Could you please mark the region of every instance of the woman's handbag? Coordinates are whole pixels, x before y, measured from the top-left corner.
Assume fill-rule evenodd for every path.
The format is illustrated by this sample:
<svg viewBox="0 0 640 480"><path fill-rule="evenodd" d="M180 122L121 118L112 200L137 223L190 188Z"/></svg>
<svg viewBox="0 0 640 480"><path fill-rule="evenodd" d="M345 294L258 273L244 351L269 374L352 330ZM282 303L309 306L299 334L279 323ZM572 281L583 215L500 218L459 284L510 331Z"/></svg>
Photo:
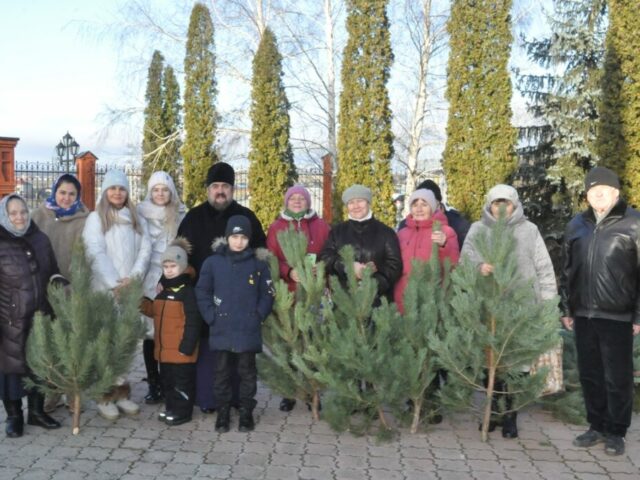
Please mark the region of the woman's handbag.
<svg viewBox="0 0 640 480"><path fill-rule="evenodd" d="M531 369L531 374L534 374L542 368L547 366L548 370L543 389L542 395L549 395L557 393L564 390L563 381L563 343L561 338L557 346L542 354L533 365Z"/></svg>

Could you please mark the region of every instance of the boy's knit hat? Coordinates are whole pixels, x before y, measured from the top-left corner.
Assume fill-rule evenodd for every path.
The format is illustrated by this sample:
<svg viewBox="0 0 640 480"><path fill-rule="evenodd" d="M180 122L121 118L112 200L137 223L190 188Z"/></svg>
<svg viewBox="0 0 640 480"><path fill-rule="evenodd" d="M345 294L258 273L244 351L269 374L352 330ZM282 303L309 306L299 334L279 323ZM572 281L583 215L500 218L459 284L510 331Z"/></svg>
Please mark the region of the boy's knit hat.
<svg viewBox="0 0 640 480"><path fill-rule="evenodd" d="M350 201L354 199L362 199L366 200L371 205L372 195L371 190L367 187L363 185L358 184L354 184L345 190L342 195L342 200L345 205Z"/></svg>
<svg viewBox="0 0 640 480"><path fill-rule="evenodd" d="M181 274L185 271L188 265L188 255L191 251L191 245L185 237L176 237L167 248L161 257L161 265L168 261L176 263L179 267Z"/></svg>
<svg viewBox="0 0 640 480"><path fill-rule="evenodd" d="M311 199L309 191L305 187L301 185L294 185L287 190L284 197L284 207L287 208L287 205L290 198L292 196L295 194L299 194L303 196L307 203L307 208L311 208Z"/></svg>
<svg viewBox="0 0 640 480"><path fill-rule="evenodd" d="M235 215L230 217L227 223L225 233L225 239L232 235L239 234L243 235L250 239L252 234L252 230L250 221L246 216L242 215Z"/></svg>
<svg viewBox="0 0 640 480"><path fill-rule="evenodd" d="M101 188L101 196L105 193L108 188L115 186L119 186L124 187L129 195L130 190L129 183L128 179L124 171L115 169L111 170L107 171L104 175Z"/></svg>

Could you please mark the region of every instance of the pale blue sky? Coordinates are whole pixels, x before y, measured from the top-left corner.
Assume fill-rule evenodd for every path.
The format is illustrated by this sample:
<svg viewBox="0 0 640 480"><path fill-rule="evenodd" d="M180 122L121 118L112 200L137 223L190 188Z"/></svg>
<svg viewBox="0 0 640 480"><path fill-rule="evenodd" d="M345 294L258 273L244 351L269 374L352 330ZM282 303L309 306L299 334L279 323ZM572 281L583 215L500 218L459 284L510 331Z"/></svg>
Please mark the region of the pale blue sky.
<svg viewBox="0 0 640 480"><path fill-rule="evenodd" d="M0 70L0 136L20 137L15 156L18 161L49 161L55 156L54 147L68 130L84 150L90 150L104 162L118 162L137 157L130 154L139 146L140 116L129 120L124 126L105 135L105 112L107 106L143 108L147 63L142 59L150 59L153 48L160 48L179 71L184 47L178 44L171 53L160 45L137 43L132 35L124 45L116 42L117 28L109 29L108 25L122 20L127 5L132 5L126 0L0 0L3 23L0 29ZM174 26L186 26L191 0L139 0L144 4L152 5L168 14ZM218 78L220 92L218 98L219 106L238 96L248 99L249 91L240 92L237 82L230 83ZM535 21L527 28L536 31L541 18L536 10L540 0L519 0L525 8L529 7ZM140 63L135 65L125 63L136 57ZM225 2L212 2L221 6Z"/></svg>
<svg viewBox="0 0 640 480"><path fill-rule="evenodd" d="M108 42L98 42L96 35L82 34L80 26L106 15L116 2L108 1L65 0L0 0L3 21L0 30L0 53L2 74L0 78L0 136L21 137L15 153L18 161L48 161L54 155L54 147L68 130L76 139L83 149L89 149L103 160L113 160L124 150L115 140L99 141L98 134L100 127L97 117L106 104L112 103L116 94L116 55Z"/></svg>

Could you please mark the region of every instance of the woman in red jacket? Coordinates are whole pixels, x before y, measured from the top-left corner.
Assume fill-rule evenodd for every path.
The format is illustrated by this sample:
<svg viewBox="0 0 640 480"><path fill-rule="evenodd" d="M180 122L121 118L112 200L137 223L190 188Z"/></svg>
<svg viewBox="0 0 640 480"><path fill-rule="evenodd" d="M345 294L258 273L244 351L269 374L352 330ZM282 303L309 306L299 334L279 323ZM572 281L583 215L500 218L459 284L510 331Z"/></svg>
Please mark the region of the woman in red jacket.
<svg viewBox="0 0 640 480"><path fill-rule="evenodd" d="M407 217L405 226L399 230L398 234L403 264L403 270L401 278L395 285L394 298L400 312L404 313L403 302L403 295L409 279L413 260L418 259L427 262L431 258L433 244L436 243L439 247L439 259L442 266L447 258L452 266L458 263L459 255L459 247L455 231L448 225L447 218L437 207L437 202L433 193L426 189L419 189L412 194L409 201L410 213ZM433 227L434 222L440 222L440 228L436 231Z"/></svg>
<svg viewBox="0 0 640 480"><path fill-rule="evenodd" d="M284 209L277 220L269 227L267 235L267 248L278 258L280 277L287 282L290 291L295 291L299 278L297 273L287 262L276 235L281 231L288 230L291 225L298 231L304 233L308 240L307 253L314 255L319 254L329 234L330 227L317 214L311 207L311 200L309 191L303 185L294 185L286 191L284 199ZM291 411L295 405L295 400L285 398L280 402L280 411Z"/></svg>

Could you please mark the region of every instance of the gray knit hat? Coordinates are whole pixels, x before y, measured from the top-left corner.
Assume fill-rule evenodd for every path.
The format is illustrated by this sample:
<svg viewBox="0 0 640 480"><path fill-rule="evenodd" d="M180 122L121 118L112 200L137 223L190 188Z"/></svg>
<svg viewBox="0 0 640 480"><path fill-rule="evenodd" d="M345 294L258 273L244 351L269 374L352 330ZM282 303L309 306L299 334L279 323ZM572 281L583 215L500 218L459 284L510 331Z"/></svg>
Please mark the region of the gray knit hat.
<svg viewBox="0 0 640 480"><path fill-rule="evenodd" d="M371 205L372 195L371 191L368 187L358 184L354 184L345 190L342 195L342 200L345 205L350 201L354 199L365 199Z"/></svg>
<svg viewBox="0 0 640 480"><path fill-rule="evenodd" d="M168 261L171 262L175 262L179 267L181 274L185 271L188 265L188 254L191 250L191 245L185 237L177 237L167 248L161 257L161 265Z"/></svg>
<svg viewBox="0 0 640 480"><path fill-rule="evenodd" d="M515 207L519 201L519 197L516 189L511 186L503 184L498 184L490 189L487 195L487 200L488 204L490 204L497 200L509 200Z"/></svg>
<svg viewBox="0 0 640 480"><path fill-rule="evenodd" d="M431 213L433 214L437 211L438 203L435 196L434 192L430 190L425 188L426 189L418 189L412 193L409 199L409 206L411 206L416 199L422 199L427 202L431 209Z"/></svg>

